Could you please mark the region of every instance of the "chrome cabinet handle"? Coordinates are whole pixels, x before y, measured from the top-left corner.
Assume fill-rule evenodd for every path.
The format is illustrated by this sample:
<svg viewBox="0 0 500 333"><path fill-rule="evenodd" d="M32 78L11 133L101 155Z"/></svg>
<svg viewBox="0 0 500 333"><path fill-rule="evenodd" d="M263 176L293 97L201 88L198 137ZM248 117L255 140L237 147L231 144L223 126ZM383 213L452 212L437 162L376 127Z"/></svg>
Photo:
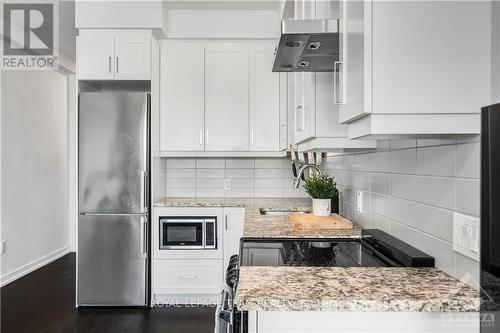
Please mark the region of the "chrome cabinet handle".
<svg viewBox="0 0 500 333"><path fill-rule="evenodd" d="M108 58L108 65L109 73L113 72L112 71L112 58L110 55Z"/></svg>
<svg viewBox="0 0 500 333"><path fill-rule="evenodd" d="M200 129L199 134L199 141L201 147L203 144L203 131L204 130Z"/></svg>
<svg viewBox="0 0 500 333"><path fill-rule="evenodd" d="M296 125L297 123L296 130L299 131L300 131L304 129L304 117L303 106L297 106L296 109ZM300 121L300 127L299 124L299 119ZM300 113L300 117L299 115Z"/></svg>
<svg viewBox="0 0 500 333"><path fill-rule="evenodd" d="M252 128L250 132L250 137L251 145L254 145L254 131Z"/></svg>
<svg viewBox="0 0 500 333"><path fill-rule="evenodd" d="M116 73L119 73L119 58L117 55L116 60Z"/></svg>
<svg viewBox="0 0 500 333"><path fill-rule="evenodd" d="M197 279L197 276L195 275L182 275L178 277L181 279L190 279L192 280Z"/></svg>
<svg viewBox="0 0 500 333"><path fill-rule="evenodd" d="M286 124L281 124L281 138L282 142L286 142Z"/></svg>
<svg viewBox="0 0 500 333"><path fill-rule="evenodd" d="M205 139L206 141L206 145L209 145L209 132L210 131L206 130L206 135Z"/></svg>
<svg viewBox="0 0 500 333"><path fill-rule="evenodd" d="M228 215L225 215L225 229L227 232L228 228Z"/></svg>
<svg viewBox="0 0 500 333"><path fill-rule="evenodd" d="M334 104L337 105L342 105L344 104L343 97L341 101L340 102L338 98L340 94L340 86L341 82L340 75L340 70L338 70L338 65L344 66L342 61L335 61L334 64L334 73L335 77L334 82Z"/></svg>

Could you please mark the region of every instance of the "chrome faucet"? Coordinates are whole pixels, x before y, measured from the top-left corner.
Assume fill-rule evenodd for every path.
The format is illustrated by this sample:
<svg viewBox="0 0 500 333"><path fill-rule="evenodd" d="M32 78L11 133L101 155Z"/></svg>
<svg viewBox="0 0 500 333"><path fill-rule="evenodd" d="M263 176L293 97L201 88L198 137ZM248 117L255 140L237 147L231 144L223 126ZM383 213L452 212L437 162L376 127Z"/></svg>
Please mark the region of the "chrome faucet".
<svg viewBox="0 0 500 333"><path fill-rule="evenodd" d="M295 183L295 188L299 188L301 178L306 169L307 169L311 168L316 170L320 176L321 175L324 174L323 173L321 169L315 164L305 164L301 166L298 172L298 174Z"/></svg>

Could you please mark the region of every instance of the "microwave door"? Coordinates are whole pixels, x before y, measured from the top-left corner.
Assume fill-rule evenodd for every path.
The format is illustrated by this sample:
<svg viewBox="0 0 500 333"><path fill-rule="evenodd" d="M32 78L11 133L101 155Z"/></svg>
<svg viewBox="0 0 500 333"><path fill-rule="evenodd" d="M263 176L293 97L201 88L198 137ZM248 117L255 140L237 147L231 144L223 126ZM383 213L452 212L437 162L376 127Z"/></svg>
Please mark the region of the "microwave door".
<svg viewBox="0 0 500 333"><path fill-rule="evenodd" d="M167 219L162 219L160 223L161 227L160 234L160 244L161 249L204 249L204 239L205 235L204 230L204 224L203 220L191 220L175 219L171 220Z"/></svg>
<svg viewBox="0 0 500 333"><path fill-rule="evenodd" d="M146 213L148 208L149 166L149 97L148 93L130 92L103 93L83 92L79 96L79 212L84 213Z"/></svg>

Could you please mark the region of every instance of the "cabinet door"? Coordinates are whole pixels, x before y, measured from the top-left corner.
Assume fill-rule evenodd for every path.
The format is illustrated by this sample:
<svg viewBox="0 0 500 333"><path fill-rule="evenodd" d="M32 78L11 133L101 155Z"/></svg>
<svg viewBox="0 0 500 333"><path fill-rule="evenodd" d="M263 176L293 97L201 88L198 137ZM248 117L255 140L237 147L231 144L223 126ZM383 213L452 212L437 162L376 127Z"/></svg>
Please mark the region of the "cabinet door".
<svg viewBox="0 0 500 333"><path fill-rule="evenodd" d="M364 106L370 104L369 100L369 96L364 92L369 93L372 89L365 89L365 85L369 85L371 81L369 68L365 67L370 63L364 59L371 59L370 48L365 48L365 43L369 43L371 40L368 27L371 16L366 13L371 7L371 1L355 1L343 0L341 4L342 21L344 25L341 40L340 60L335 67L337 68L335 84L335 103L341 103L340 110L340 123L348 122L363 116L371 109Z"/></svg>
<svg viewBox="0 0 500 333"><path fill-rule="evenodd" d="M248 47L240 44L213 44L206 47L205 52L205 135L205 149L211 151L249 151L249 122Z"/></svg>
<svg viewBox="0 0 500 333"><path fill-rule="evenodd" d="M481 106L487 104L491 99L489 87L491 75L491 3L480 1L460 1L456 2L438 1L373 1L373 38L373 79L373 113L410 114L457 114L478 113ZM416 18L425 14L425 24ZM464 21L470 27L464 30Z"/></svg>
<svg viewBox="0 0 500 333"><path fill-rule="evenodd" d="M83 80L110 80L114 79L114 42L112 36L80 36L78 39L78 56L77 61L78 75L78 79Z"/></svg>
<svg viewBox="0 0 500 333"><path fill-rule="evenodd" d="M184 295L218 294L220 291L220 284L223 283L223 269L221 266L221 260L191 260L153 260L153 293L159 295L177 294Z"/></svg>
<svg viewBox="0 0 500 333"><path fill-rule="evenodd" d="M224 208L224 245L223 243L224 250L224 269L228 266L229 260L231 256L235 254L239 254L240 240L243 236L243 232L245 216L245 208Z"/></svg>
<svg viewBox="0 0 500 333"><path fill-rule="evenodd" d="M135 35L126 35L122 36L115 36L115 79L120 80L150 80L150 71L151 37L149 36Z"/></svg>
<svg viewBox="0 0 500 333"><path fill-rule="evenodd" d="M160 150L165 151L204 151L203 133L204 129L204 48L201 44L189 43L163 42L161 49L161 79Z"/></svg>
<svg viewBox="0 0 500 333"><path fill-rule="evenodd" d="M274 43L267 43L262 45L254 45L250 47L250 146L250 150L255 151L279 151L280 147L280 74L272 72L272 63L274 52Z"/></svg>
<svg viewBox="0 0 500 333"><path fill-rule="evenodd" d="M294 136L295 144L302 142L314 136L314 111L315 113L314 96L315 86L313 73L297 72L295 75L295 134Z"/></svg>

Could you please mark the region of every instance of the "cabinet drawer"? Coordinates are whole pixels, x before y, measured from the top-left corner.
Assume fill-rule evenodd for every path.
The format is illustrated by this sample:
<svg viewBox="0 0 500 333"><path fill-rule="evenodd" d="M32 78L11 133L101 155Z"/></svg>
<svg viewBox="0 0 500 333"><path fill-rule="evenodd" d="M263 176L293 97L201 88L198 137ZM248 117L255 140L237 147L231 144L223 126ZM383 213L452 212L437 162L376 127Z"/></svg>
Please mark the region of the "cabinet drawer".
<svg viewBox="0 0 500 333"><path fill-rule="evenodd" d="M217 294L223 281L222 272L222 260L155 260L153 264L154 266L154 294Z"/></svg>

